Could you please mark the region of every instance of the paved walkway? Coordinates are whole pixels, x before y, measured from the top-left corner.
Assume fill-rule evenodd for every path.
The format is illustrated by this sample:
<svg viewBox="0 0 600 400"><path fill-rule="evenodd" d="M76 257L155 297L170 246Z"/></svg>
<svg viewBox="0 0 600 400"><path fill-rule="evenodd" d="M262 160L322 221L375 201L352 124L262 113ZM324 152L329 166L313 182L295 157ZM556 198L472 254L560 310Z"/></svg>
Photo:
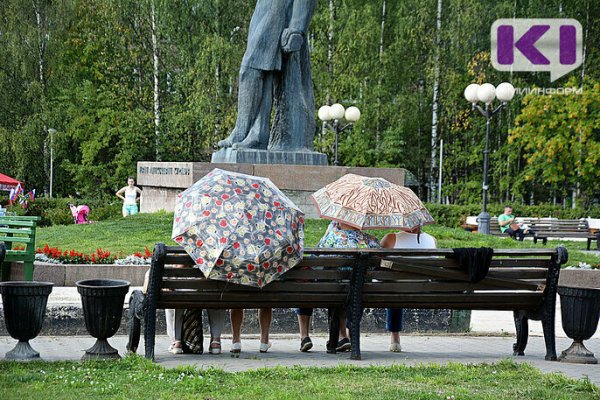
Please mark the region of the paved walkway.
<svg viewBox="0 0 600 400"><path fill-rule="evenodd" d="M399 363L407 365L461 363L493 363L509 357L519 362L528 362L545 372L561 372L571 377L578 378L588 377L594 383L600 386L600 365L584 365L544 361L545 349L543 338L531 336L525 357L515 357L511 355L514 338L508 337L462 336L423 336L409 335L402 338L403 353L392 353L387 350L388 336L380 335L362 335L362 361L353 361L349 359L349 353L330 355L325 352L325 336L313 337L314 349L308 353L298 352L299 341L295 336L281 335L272 337L273 348L266 354L258 353L258 337L245 337L243 341L243 351L238 358L233 358L229 352L230 339L224 339L223 344L224 353L220 355L173 355L166 351L170 340L165 336L157 336L156 361L168 368L183 365L191 365L201 368L215 367L234 372L265 367L284 366L311 366L326 367L344 364L363 366L378 365L389 365ZM50 361L63 360L78 360L83 353L83 349L91 347L95 340L90 337L39 337L31 341L32 346L41 353L43 359ZM0 337L0 357L14 346L14 340L8 337ZM109 342L123 354L127 339L124 335L111 338ZM592 339L585 344L592 351L600 356L600 339ZM557 348L559 353L570 345L570 340L563 338L557 338ZM143 340L138 351L143 354Z"/></svg>

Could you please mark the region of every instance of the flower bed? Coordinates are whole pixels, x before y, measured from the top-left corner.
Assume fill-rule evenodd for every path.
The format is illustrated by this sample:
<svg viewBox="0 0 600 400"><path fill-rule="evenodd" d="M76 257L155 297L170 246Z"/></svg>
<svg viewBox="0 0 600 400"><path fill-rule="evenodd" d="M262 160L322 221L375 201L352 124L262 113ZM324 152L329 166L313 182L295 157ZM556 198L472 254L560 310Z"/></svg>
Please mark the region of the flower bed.
<svg viewBox="0 0 600 400"><path fill-rule="evenodd" d="M37 248L36 261L52 264L96 264L133 265L149 265L152 254L146 246L143 252L137 252L132 255L127 256L117 255L119 256L112 255L109 251L98 248L95 253L87 254L79 252L73 249L69 250L62 250L57 247L51 247L47 244L42 248Z"/></svg>

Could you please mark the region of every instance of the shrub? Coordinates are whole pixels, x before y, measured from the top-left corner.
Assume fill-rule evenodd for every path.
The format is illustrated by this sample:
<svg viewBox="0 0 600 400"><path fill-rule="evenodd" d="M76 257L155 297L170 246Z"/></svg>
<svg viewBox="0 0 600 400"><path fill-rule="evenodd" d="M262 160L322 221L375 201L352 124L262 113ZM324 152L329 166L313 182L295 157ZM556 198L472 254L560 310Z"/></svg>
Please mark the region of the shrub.
<svg viewBox="0 0 600 400"><path fill-rule="evenodd" d="M71 204L80 205L87 204L90 208L89 220L96 221L120 217L122 204L118 199L108 198L91 199L87 198L83 199L67 198L55 198L42 197L35 199L34 203L29 203L26 209L17 204L11 207L9 205L9 211L15 212L20 215L42 216L39 226L62 225L67 225L73 223L73 220L69 206Z"/></svg>

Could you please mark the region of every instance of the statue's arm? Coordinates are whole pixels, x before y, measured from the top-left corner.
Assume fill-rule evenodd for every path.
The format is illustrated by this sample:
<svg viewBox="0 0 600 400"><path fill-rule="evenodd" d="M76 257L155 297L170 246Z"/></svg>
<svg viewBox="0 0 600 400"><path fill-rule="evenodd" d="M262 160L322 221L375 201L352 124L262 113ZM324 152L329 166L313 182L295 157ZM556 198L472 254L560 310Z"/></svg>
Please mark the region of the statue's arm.
<svg viewBox="0 0 600 400"><path fill-rule="evenodd" d="M302 34L306 35L316 6L317 0L294 0L292 14L289 26L288 28L293 31L297 32L301 32Z"/></svg>
<svg viewBox="0 0 600 400"><path fill-rule="evenodd" d="M287 53L299 51L304 42L316 5L316 0L294 0L291 19L288 27L283 31L281 39L281 45L284 52Z"/></svg>

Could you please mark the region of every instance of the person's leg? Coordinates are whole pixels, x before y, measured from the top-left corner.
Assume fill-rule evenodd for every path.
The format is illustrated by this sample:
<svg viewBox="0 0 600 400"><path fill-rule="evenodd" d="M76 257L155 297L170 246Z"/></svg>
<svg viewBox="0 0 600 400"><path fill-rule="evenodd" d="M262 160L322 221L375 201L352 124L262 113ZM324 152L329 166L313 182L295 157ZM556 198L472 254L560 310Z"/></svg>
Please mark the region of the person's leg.
<svg viewBox="0 0 600 400"><path fill-rule="evenodd" d="M402 309L394 308L386 308L387 320L386 327L390 334L390 345L389 350L395 352L400 351L400 332L402 329Z"/></svg>
<svg viewBox="0 0 600 400"><path fill-rule="evenodd" d="M230 315L232 330L232 352L241 352L241 329L243 321L244 315L244 309L230 309Z"/></svg>
<svg viewBox="0 0 600 400"><path fill-rule="evenodd" d="M309 308L296 308L296 312L298 320L301 339L300 351L305 352L311 349L313 345L310 336L310 322L313 311L313 309Z"/></svg>
<svg viewBox="0 0 600 400"><path fill-rule="evenodd" d="M515 232L513 229L510 228L506 228L508 229L504 232L509 235L510 238L515 239L516 239Z"/></svg>
<svg viewBox="0 0 600 400"><path fill-rule="evenodd" d="M256 117L251 126L247 135L243 141L233 144L231 148L247 148L266 149L269 142L271 112L273 100L273 73L269 72L265 72L263 75L263 84L262 97L260 101L260 105Z"/></svg>
<svg viewBox="0 0 600 400"><path fill-rule="evenodd" d="M261 352L266 352L270 346L269 339L269 332L272 320L272 308L262 308L258 311L260 330L260 341L261 345L260 348Z"/></svg>
<svg viewBox="0 0 600 400"><path fill-rule="evenodd" d="M519 241L523 241L525 237L525 235L523 229L518 229L515 233L518 238Z"/></svg>
<svg viewBox="0 0 600 400"><path fill-rule="evenodd" d="M259 111L263 92L262 88L263 82L263 71L248 67L242 65L240 69L238 99L238 113L235 127L232 133L225 139L218 142L218 147L230 147L235 143L240 142L246 138Z"/></svg>
<svg viewBox="0 0 600 400"><path fill-rule="evenodd" d="M183 353L183 350L181 341L182 337L183 317L183 310L179 309L166 309L165 312L167 328L167 333L170 338L172 342L169 348L169 351L175 354L179 354Z"/></svg>
<svg viewBox="0 0 600 400"><path fill-rule="evenodd" d="M122 208L122 213L123 217L127 217L128 215L128 211L126 205L123 205Z"/></svg>
<svg viewBox="0 0 600 400"><path fill-rule="evenodd" d="M209 347L209 352L212 354L219 354L221 350L221 336L224 325L225 315L225 310L213 309L208 309L207 311L209 323L211 337L211 341Z"/></svg>
<svg viewBox="0 0 600 400"><path fill-rule="evenodd" d="M139 211L138 208L137 204L134 204L129 206L130 210L129 209L129 214L132 215L138 214Z"/></svg>

